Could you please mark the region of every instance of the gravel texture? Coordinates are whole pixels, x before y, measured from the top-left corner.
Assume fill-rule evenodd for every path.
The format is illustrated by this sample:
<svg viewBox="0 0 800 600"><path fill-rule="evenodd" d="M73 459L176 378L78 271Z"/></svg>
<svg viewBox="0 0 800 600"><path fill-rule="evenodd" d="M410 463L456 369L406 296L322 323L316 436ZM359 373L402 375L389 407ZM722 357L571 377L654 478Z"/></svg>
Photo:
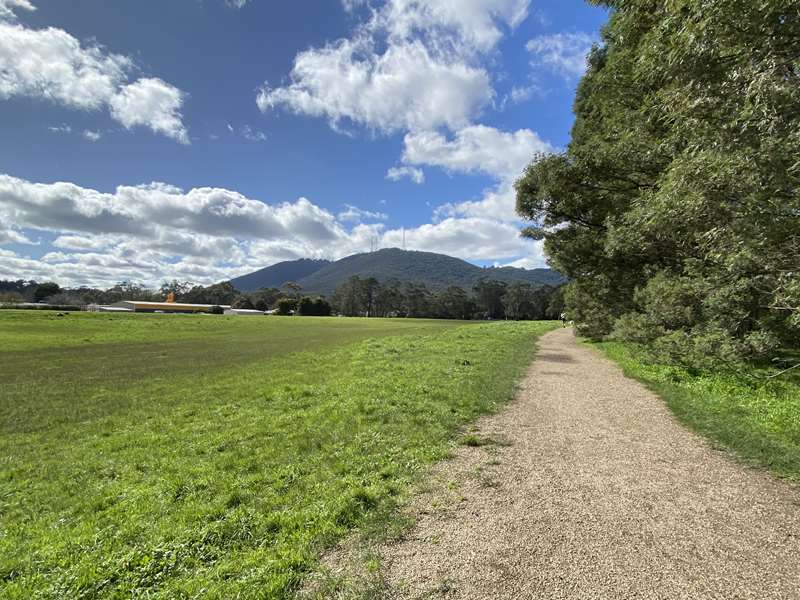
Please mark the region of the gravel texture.
<svg viewBox="0 0 800 600"><path fill-rule="evenodd" d="M386 590L380 597L483 599L639 598L656 599L773 599L800 598L800 488L740 464L681 426L657 397L596 352L577 343L570 329L561 329L539 338L539 353L522 384L518 398L501 413L479 421L476 434L488 445L459 447L454 458L436 466L425 489L413 501L410 510L418 522L401 541L378 547Z"/></svg>

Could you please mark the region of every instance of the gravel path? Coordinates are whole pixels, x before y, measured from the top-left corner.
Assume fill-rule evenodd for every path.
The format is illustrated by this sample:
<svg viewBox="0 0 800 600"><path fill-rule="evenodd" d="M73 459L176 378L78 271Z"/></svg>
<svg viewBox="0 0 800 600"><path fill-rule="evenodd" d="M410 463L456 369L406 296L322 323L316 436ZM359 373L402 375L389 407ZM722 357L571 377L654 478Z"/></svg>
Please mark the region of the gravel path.
<svg viewBox="0 0 800 600"><path fill-rule="evenodd" d="M518 399L502 413L479 421L477 434L502 443L458 449L455 458L436 467L428 487L411 505L418 523L402 541L378 548L389 587L383 597L470 599L554 599L558 598L769 599L800 598L800 489L740 465L681 426L658 398L591 349L578 345L569 329L559 329L539 339L539 353L523 383Z"/></svg>

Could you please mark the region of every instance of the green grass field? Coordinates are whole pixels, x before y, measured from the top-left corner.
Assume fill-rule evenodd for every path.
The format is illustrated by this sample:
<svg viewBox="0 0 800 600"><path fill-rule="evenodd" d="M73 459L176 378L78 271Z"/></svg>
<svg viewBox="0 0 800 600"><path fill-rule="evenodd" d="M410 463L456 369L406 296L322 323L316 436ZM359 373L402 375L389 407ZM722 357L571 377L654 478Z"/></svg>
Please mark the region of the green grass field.
<svg viewBox="0 0 800 600"><path fill-rule="evenodd" d="M794 374L780 378L766 379L767 372L749 371L740 374L728 373L690 373L680 367L652 364L640 350L619 343L608 342L592 345L599 348L622 367L627 375L641 381L661 396L681 421L718 444L732 450L748 463L769 469L779 476L800 481L800 379Z"/></svg>
<svg viewBox="0 0 800 600"><path fill-rule="evenodd" d="M480 414L491 411L513 395L516 380L532 358L535 337L554 326L550 323L467 323L419 320L75 314L60 318L43 312L0 312L0 598L146 597L151 598L289 598L327 546L391 506L426 465L445 456L462 427Z"/></svg>

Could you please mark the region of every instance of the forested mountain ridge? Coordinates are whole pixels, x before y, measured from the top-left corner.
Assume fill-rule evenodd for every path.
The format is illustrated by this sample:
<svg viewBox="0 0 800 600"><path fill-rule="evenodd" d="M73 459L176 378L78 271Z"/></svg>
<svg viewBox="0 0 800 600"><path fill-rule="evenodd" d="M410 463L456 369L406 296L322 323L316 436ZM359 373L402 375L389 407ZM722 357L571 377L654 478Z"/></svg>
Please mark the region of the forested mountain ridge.
<svg viewBox="0 0 800 600"><path fill-rule="evenodd" d="M380 282L396 279L402 282L425 283L432 291L441 290L450 286L458 286L470 291L480 279L487 278L507 283L522 282L540 285L558 285L566 281L561 275L549 269L526 269L510 267L482 268L457 258L441 254L389 248L373 252L352 255L334 262L326 262L310 274L300 278L288 278L278 283L249 288L258 278L254 277L258 272L232 280L233 286L242 291L252 291L261 287L278 287L283 283L290 280L300 284L303 293L329 296L352 276L365 278L373 277ZM261 271L267 271L281 265L290 265L299 261L291 261L287 263L279 263Z"/></svg>
<svg viewBox="0 0 800 600"><path fill-rule="evenodd" d="M284 282L297 281L312 274L330 264L329 260L300 259L289 261L283 261L245 275L232 279L231 284L237 289L243 291L253 291L264 288L279 288Z"/></svg>

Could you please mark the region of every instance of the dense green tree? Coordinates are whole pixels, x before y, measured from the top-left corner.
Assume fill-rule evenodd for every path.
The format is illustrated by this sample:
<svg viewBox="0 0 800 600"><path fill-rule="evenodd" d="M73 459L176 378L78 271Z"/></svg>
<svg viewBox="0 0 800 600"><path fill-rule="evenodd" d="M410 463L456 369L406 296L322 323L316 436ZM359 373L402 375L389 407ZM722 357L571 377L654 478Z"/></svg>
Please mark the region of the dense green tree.
<svg viewBox="0 0 800 600"><path fill-rule="evenodd" d="M255 307L259 310L265 311L270 310L276 307L278 301L283 295L279 289L275 288L263 288L254 292L249 295Z"/></svg>
<svg viewBox="0 0 800 600"><path fill-rule="evenodd" d="M291 298L285 297L278 300L276 312L280 315L290 315L294 313L297 309L298 305L298 300Z"/></svg>
<svg viewBox="0 0 800 600"><path fill-rule="evenodd" d="M241 295L233 286L230 282L223 282L205 287L201 286L195 286L184 295L182 300L190 303L209 304L230 305L236 297Z"/></svg>
<svg viewBox="0 0 800 600"><path fill-rule="evenodd" d="M506 292L506 284L500 281L483 278L473 287L476 295L476 302L479 309L484 312L486 318L496 319L504 317L504 312L503 297Z"/></svg>
<svg viewBox="0 0 800 600"><path fill-rule="evenodd" d="M240 295L235 298L231 303L231 307L237 309L243 309L252 310L256 308L253 303L249 297L245 295Z"/></svg>
<svg viewBox="0 0 800 600"><path fill-rule="evenodd" d="M46 282L38 285L34 293L33 298L33 302L41 302L52 296L58 294L61 290L60 286L56 283L52 282Z"/></svg>
<svg viewBox="0 0 800 600"><path fill-rule="evenodd" d="M178 280L164 281L158 290L162 298L167 298L170 293L173 293L177 301L182 301L184 296L193 288L191 282L186 281L182 282Z"/></svg>
<svg viewBox="0 0 800 600"><path fill-rule="evenodd" d="M547 319L559 319L561 314L565 311L564 289L563 285L555 288L551 288L548 298L548 302L545 309L544 318Z"/></svg>
<svg viewBox="0 0 800 600"><path fill-rule="evenodd" d="M436 295L434 300L436 316L441 318L454 319L470 319L475 310L475 304L463 288L456 286L450 286Z"/></svg>
<svg viewBox="0 0 800 600"><path fill-rule="evenodd" d="M304 295L298 303L298 313L303 316L330 316L332 311L331 306L326 300L320 297L312 298Z"/></svg>
<svg viewBox="0 0 800 600"><path fill-rule="evenodd" d="M432 296L430 291L424 283L406 282L403 288L403 294L404 300L403 305L406 316L419 318L431 316L431 308Z"/></svg>
<svg viewBox="0 0 800 600"><path fill-rule="evenodd" d="M21 293L16 291L0 291L0 304L16 304L24 302L25 299Z"/></svg>
<svg viewBox="0 0 800 600"><path fill-rule="evenodd" d="M603 33L603 45L594 49L575 101L576 120L566 152L536 159L516 184L518 213L534 222L524 234L544 240L553 267L573 279L564 293L567 309L581 333L598 339L610 335L643 343L665 358L695 363L701 358L712 358L719 363L771 357L798 338L800 296L800 187L800 5L782 0L704 0L615 0L601 3L614 9Z"/></svg>
<svg viewBox="0 0 800 600"><path fill-rule="evenodd" d="M380 285L375 298L374 308L375 316L383 317L392 316L400 316L404 314L403 309L403 304L404 298L401 288L401 284L398 279L392 278Z"/></svg>
<svg viewBox="0 0 800 600"><path fill-rule="evenodd" d="M289 281L282 284L281 287L282 290L287 297L293 298L299 300L301 294L302 286L294 281Z"/></svg>
<svg viewBox="0 0 800 600"><path fill-rule="evenodd" d="M363 310L362 301L362 286L361 279L357 276L352 276L334 292L334 305L339 313L345 316L360 316Z"/></svg>

